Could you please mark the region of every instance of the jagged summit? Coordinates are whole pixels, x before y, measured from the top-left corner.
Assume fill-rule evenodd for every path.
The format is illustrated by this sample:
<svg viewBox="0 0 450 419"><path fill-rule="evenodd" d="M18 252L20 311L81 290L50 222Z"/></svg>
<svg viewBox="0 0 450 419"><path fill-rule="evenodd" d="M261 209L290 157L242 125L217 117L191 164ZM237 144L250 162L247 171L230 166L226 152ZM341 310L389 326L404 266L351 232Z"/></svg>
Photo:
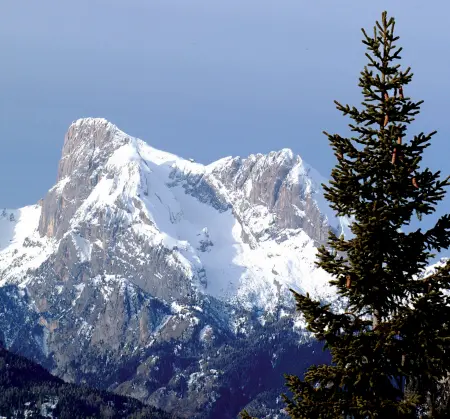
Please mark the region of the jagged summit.
<svg viewBox="0 0 450 419"><path fill-rule="evenodd" d="M85 164L91 164L98 153L104 154L118 147L129 139L126 134L121 131L113 124L102 118L84 118L73 122L70 126L65 136L61 159L59 165L57 183L71 174Z"/></svg>

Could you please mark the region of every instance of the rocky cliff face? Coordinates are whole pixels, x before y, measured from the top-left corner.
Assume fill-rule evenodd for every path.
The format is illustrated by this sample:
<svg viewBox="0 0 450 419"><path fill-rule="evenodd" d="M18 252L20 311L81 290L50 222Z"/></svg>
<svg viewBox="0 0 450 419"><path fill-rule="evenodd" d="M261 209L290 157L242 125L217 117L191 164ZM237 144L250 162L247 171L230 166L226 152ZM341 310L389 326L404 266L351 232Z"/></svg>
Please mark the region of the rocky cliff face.
<svg viewBox="0 0 450 419"><path fill-rule="evenodd" d="M152 148L145 143L127 135L104 119L83 119L72 124L65 138L56 184L39 204L16 211L14 220L0 219L0 242L7 244L0 253L0 329L7 346L33 358L65 380L86 383L133 396L188 418L233 418L248 403L258 398L266 403L268 416L278 409L275 394L282 391L282 372L299 372L318 354L312 346L298 346L302 339L301 322L291 320L292 302L288 288L293 287L327 299L333 298L326 274L314 266L316 244L324 242L329 228L339 228L339 223L324 204L318 174L289 150L240 158L229 158L204 166ZM301 357L297 366L287 365L292 357Z"/></svg>
<svg viewBox="0 0 450 419"><path fill-rule="evenodd" d="M61 238L70 228L70 222L76 211L89 196L98 181L99 173L114 151L129 140L125 135L121 135L116 127L106 121L107 120L80 120L71 125L65 137L62 153L62 157L59 163L57 178L57 186L51 189L43 201L41 217L39 223L39 233L48 237Z"/></svg>

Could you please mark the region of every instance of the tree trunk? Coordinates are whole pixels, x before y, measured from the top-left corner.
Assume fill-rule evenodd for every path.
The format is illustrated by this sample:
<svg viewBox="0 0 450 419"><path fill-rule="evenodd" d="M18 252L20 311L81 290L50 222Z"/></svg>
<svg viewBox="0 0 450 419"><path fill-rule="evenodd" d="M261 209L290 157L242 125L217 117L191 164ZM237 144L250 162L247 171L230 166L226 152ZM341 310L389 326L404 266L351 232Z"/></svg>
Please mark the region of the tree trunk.
<svg viewBox="0 0 450 419"><path fill-rule="evenodd" d="M380 313L378 309L374 309L373 312L373 330L375 330L381 322Z"/></svg>

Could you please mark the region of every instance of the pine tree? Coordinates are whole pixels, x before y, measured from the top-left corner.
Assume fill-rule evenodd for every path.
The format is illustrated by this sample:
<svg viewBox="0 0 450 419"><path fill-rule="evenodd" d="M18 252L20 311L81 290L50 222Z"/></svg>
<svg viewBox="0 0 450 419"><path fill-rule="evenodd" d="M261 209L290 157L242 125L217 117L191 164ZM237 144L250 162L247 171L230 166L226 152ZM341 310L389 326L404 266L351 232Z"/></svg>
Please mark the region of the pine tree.
<svg viewBox="0 0 450 419"><path fill-rule="evenodd" d="M287 411L291 418L439 418L437 388L450 370L449 329L450 317L449 298L444 291L450 288L450 263L445 264L426 276L422 273L436 254L450 245L450 215L441 216L430 230L412 228L411 221L420 224L422 216L432 214L444 195L450 179L441 180L440 173L421 168L422 156L435 132L412 136L407 134L407 128L419 111L423 101L415 102L404 94L413 76L409 68L403 70L398 62L402 48L395 45L399 37L394 36L395 21L384 12L370 37L363 29L363 42L367 48L368 64L361 73L359 82L364 98L361 109L335 102L338 110L353 120L349 126L354 135L350 138L326 134L337 158L337 163L331 174L330 185L324 185L326 199L338 215L350 217L354 221L351 226L352 237L346 238L330 233L327 245L319 248L317 265L333 276L331 282L346 305L345 311L339 311L294 291L297 309L304 315L309 330L332 354L332 364L311 366L303 378L287 375L287 384L292 393L292 398L285 397Z"/></svg>

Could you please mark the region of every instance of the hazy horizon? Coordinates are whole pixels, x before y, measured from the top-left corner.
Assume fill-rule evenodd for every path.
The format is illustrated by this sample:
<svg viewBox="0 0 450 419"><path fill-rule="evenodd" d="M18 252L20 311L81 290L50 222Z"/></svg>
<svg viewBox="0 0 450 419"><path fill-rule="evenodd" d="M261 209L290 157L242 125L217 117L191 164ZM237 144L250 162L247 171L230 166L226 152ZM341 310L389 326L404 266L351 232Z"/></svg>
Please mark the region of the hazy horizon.
<svg viewBox="0 0 450 419"><path fill-rule="evenodd" d="M411 66L415 76L407 92L414 100L425 99L421 114L411 128L410 135L437 129L438 133L424 163L447 174L446 155L450 150L448 139L450 129L446 113L448 102L450 60L442 53L450 42L445 2L434 2L434 9L422 2L381 1L372 3L320 1L306 4L297 0L208 2L204 0L176 1L112 0L83 0L71 5L48 0L33 3L23 1L5 2L0 19L0 39L3 56L0 81L1 137L0 174L3 178L0 206L14 208L35 203L54 183L65 132L72 121L82 117L104 117L129 134L143 139L154 147L205 163L230 155L246 155L290 148L327 178L335 160L323 131L346 133L347 120L334 108L333 100L357 106L361 100L357 78L365 63L360 27L370 30L385 8L396 18L400 45L404 47L402 66ZM448 199L440 209L450 212Z"/></svg>

